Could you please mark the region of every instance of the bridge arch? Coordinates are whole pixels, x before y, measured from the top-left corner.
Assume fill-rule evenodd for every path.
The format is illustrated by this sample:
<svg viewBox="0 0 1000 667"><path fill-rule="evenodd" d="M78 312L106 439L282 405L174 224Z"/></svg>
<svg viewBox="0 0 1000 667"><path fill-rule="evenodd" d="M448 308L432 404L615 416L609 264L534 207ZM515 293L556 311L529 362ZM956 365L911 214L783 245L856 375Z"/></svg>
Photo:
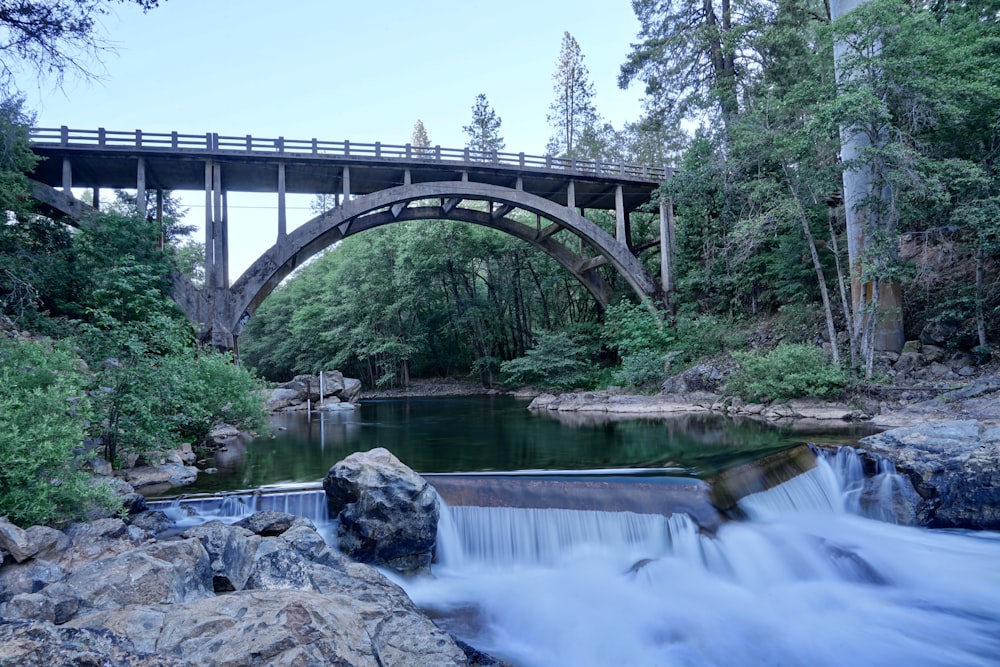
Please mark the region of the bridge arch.
<svg viewBox="0 0 1000 667"><path fill-rule="evenodd" d="M627 247L573 209L520 189L470 181L439 181L402 185L355 197L305 223L283 237L256 260L230 288L227 307L230 331L237 336L260 303L293 271L314 255L338 241L363 231L395 222L438 219L461 221L497 229L529 243L549 255L582 283L600 304L607 305L611 296L609 288L596 269L608 263L622 276L637 295L658 302L662 294L639 260ZM597 253L592 257L581 256L551 237L563 229L568 229ZM538 223L532 226L507 216L517 208L534 214ZM470 209L459 205L466 200L487 203L486 210ZM441 204L433 207L423 203L428 200L437 200ZM546 227L541 225L542 219L550 222Z"/></svg>

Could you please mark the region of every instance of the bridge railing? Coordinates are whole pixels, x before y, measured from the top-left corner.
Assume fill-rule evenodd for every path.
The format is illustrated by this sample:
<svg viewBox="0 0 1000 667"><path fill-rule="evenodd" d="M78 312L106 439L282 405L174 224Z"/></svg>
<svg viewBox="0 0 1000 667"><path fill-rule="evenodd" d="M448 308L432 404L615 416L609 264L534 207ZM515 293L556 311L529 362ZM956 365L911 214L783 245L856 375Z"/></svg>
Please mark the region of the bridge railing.
<svg viewBox="0 0 1000 667"><path fill-rule="evenodd" d="M285 154L289 155L374 160L410 160L481 165L552 171L657 182L666 180L670 172L667 168L612 162L508 152L426 146L338 141L287 139L283 137L257 137L250 135L239 135L163 133L148 133L141 130L127 131L71 129L64 126L58 128L31 128L30 143L37 145L55 145L65 147L94 147L110 149L184 151L220 153Z"/></svg>

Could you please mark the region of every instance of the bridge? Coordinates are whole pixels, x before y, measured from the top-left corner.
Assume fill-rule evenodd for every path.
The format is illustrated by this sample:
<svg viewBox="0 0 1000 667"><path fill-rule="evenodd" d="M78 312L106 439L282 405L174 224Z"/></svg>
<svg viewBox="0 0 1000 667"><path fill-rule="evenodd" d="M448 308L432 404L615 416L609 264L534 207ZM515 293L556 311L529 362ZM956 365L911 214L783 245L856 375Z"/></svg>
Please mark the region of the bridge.
<svg viewBox="0 0 1000 667"><path fill-rule="evenodd" d="M541 249L579 280L602 306L607 304L612 294L598 267L613 266L636 294L659 305L670 291L670 263L673 229L670 207L659 199L660 236L657 241L638 245L632 242L631 215L652 202L658 186L671 175L666 168L500 152L424 146L220 135L72 129L66 128L32 128L29 143L40 159L30 177L33 196L51 212L79 222L99 207L102 188L135 190L140 211L146 209L147 198L156 195L161 218L163 191L204 191L205 200L205 286L197 289L183 277L176 280L174 297L201 334L202 343L232 350L241 331L257 307L285 277L313 255L344 238L379 226L407 220L457 220L501 230ZM236 281L230 281L228 241L231 233L239 233L238 220L229 221L228 192L276 193L275 242ZM291 231L287 229L286 194L332 195L336 205ZM614 237L583 216L588 208L615 212L616 229ZM654 280L637 256L640 252L659 245L660 280ZM75 197L72 188L87 188L93 192L93 206Z"/></svg>

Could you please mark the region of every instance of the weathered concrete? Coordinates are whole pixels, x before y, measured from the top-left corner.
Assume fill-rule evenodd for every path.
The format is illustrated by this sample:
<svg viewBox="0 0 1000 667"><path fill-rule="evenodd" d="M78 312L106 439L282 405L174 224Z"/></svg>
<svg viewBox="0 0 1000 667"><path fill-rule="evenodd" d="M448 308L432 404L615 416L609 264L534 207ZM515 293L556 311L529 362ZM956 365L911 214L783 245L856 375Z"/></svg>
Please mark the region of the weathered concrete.
<svg viewBox="0 0 1000 667"><path fill-rule="evenodd" d="M72 196L72 187L135 188L141 201L151 190L205 190L206 284L200 291L181 278L175 280L176 299L191 321L201 328L201 342L229 350L254 310L288 274L317 252L346 237L377 226L405 220L452 219L487 226L515 236L547 253L582 283L601 304L607 305L611 292L596 268L609 263L639 296L661 304L663 288L649 276L630 244L629 214L645 204L669 173L666 169L607 164L505 153L493 155L489 161L471 160L468 151L432 147L416 154L410 146L360 145L352 150L351 142L326 142L205 135L105 133L64 129L31 131L32 148L42 158L32 173L37 197L74 220L87 212ZM277 197L276 243L230 288L227 196L228 191L273 192ZM288 234L284 196L293 193L343 193L342 203ZM585 208L615 211L617 233L613 238L580 214ZM518 209L537 216L538 225L527 224L508 215ZM565 229L577 237L567 245L552 236ZM669 237L661 242L665 263L669 261ZM410 206L428 200L439 200L441 206ZM477 202L477 207L461 206L464 201ZM542 218L553 223L542 230Z"/></svg>

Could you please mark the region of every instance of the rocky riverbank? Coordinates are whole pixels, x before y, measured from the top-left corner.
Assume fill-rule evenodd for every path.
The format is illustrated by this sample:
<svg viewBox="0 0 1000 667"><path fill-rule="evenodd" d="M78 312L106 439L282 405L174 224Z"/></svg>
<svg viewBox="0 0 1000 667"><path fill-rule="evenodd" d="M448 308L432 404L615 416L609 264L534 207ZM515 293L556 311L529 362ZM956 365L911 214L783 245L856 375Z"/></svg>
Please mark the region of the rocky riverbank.
<svg viewBox="0 0 1000 667"><path fill-rule="evenodd" d="M62 531L38 525L24 530L0 519L0 665L91 664L96 665L233 667L256 664L279 666L328 664L377 667L425 665L464 667L501 667L505 664L454 639L417 608L402 589L376 569L330 547L309 520L280 512L258 512L230 526L217 521L181 528L159 511L144 511L123 519L111 518L73 525ZM342 542L373 564L409 572L426 569L433 549L436 525L414 554L407 526L437 524L437 496L427 483L383 449L352 456L332 469L327 486L331 500L338 502Z"/></svg>

